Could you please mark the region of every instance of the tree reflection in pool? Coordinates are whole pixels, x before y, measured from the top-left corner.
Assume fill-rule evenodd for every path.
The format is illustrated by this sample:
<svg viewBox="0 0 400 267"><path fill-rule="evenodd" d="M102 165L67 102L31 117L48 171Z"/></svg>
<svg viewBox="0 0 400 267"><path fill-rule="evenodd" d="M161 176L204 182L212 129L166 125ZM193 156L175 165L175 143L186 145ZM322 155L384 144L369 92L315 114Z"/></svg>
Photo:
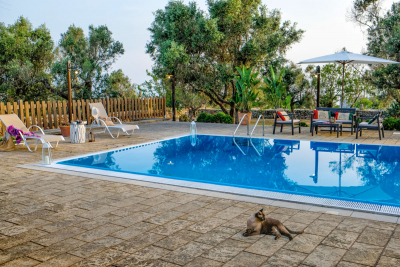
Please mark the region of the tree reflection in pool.
<svg viewBox="0 0 400 267"><path fill-rule="evenodd" d="M128 173L141 174L207 183L309 195L315 195L323 197L355 200L373 203L389 204L399 206L400 194L400 147L339 143L313 142L305 141L261 139L236 138L221 136L198 135L195 147L191 144L189 136L158 142L60 162L58 164L69 165Z"/></svg>

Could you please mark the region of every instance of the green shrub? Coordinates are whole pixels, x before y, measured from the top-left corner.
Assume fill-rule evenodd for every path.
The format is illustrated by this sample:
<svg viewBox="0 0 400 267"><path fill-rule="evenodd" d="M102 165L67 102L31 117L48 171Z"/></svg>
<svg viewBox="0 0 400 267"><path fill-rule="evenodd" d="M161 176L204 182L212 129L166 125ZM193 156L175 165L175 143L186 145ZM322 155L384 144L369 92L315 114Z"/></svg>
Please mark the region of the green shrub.
<svg viewBox="0 0 400 267"><path fill-rule="evenodd" d="M179 121L182 122L188 122L189 120L187 115L186 114L182 114L179 118Z"/></svg>
<svg viewBox="0 0 400 267"><path fill-rule="evenodd" d="M233 124L233 117L229 116L231 115L224 114L224 116L222 122L222 123L229 124Z"/></svg>
<svg viewBox="0 0 400 267"><path fill-rule="evenodd" d="M393 117L388 117L390 118L386 118L383 122L383 126L385 130L395 130L397 126L398 128L399 123L398 120L397 120Z"/></svg>
<svg viewBox="0 0 400 267"><path fill-rule="evenodd" d="M207 114L204 120L204 122L211 123L212 123L213 117L213 115Z"/></svg>
<svg viewBox="0 0 400 267"><path fill-rule="evenodd" d="M205 122L205 120L208 114L204 112L203 112L199 114L197 118L197 122Z"/></svg>
<svg viewBox="0 0 400 267"><path fill-rule="evenodd" d="M218 123L220 123L232 124L233 122L233 118L229 115L225 114L222 112L216 113L218 114L211 115L204 112L198 115L196 122Z"/></svg>
<svg viewBox="0 0 400 267"><path fill-rule="evenodd" d="M215 123L222 123L224 118L225 118L225 115L227 115L222 112L218 112L217 114L213 115L213 119L212 122Z"/></svg>
<svg viewBox="0 0 400 267"><path fill-rule="evenodd" d="M300 126L303 127L309 127L309 125L308 124L304 122L300 122Z"/></svg>

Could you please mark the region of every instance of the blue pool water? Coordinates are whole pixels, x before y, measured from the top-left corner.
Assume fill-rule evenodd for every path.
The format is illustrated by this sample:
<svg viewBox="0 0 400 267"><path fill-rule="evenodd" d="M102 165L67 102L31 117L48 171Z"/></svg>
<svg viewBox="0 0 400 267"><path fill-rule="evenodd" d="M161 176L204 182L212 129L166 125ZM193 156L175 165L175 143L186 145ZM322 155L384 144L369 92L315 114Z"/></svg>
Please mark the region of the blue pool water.
<svg viewBox="0 0 400 267"><path fill-rule="evenodd" d="M400 147L356 144L282 140L237 138L218 136L199 135L193 140L188 136L154 143L60 162L58 164L68 165L137 174L141 174L207 183L315 196L400 206Z"/></svg>

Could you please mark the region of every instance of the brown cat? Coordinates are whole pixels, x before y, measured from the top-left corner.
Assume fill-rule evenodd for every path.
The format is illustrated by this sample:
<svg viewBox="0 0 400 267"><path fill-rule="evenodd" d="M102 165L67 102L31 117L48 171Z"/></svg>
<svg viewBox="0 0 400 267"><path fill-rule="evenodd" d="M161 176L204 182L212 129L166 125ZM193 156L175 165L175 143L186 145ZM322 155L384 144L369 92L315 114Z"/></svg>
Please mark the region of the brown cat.
<svg viewBox="0 0 400 267"><path fill-rule="evenodd" d="M264 213L262 209L250 216L247 222L247 230L243 234L243 236L248 236L262 234L271 234L276 235L275 240L280 238L282 234L288 237L290 241L294 238L290 234L301 234L305 231L293 231L284 226L280 221L270 218L266 218Z"/></svg>

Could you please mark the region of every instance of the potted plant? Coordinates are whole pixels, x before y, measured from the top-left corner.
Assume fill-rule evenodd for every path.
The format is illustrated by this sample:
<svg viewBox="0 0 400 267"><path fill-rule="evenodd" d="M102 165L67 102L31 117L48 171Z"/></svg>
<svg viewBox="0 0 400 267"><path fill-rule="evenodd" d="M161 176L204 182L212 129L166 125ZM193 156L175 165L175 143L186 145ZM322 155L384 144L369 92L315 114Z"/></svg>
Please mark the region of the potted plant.
<svg viewBox="0 0 400 267"><path fill-rule="evenodd" d="M60 128L61 132L61 135L64 137L69 137L70 135L70 124L67 122L61 122Z"/></svg>
<svg viewBox="0 0 400 267"><path fill-rule="evenodd" d="M258 92L255 92L256 89L261 80L257 78L258 76L258 72L252 74L252 68L247 69L243 64L243 68L236 67L237 71L238 71L240 76L235 77L237 92L234 96L234 102L238 105L239 113L238 111L239 122L247 113L247 118L243 119L241 124L244 125L250 124L252 114L251 109L258 96ZM246 121L249 120L249 122Z"/></svg>

